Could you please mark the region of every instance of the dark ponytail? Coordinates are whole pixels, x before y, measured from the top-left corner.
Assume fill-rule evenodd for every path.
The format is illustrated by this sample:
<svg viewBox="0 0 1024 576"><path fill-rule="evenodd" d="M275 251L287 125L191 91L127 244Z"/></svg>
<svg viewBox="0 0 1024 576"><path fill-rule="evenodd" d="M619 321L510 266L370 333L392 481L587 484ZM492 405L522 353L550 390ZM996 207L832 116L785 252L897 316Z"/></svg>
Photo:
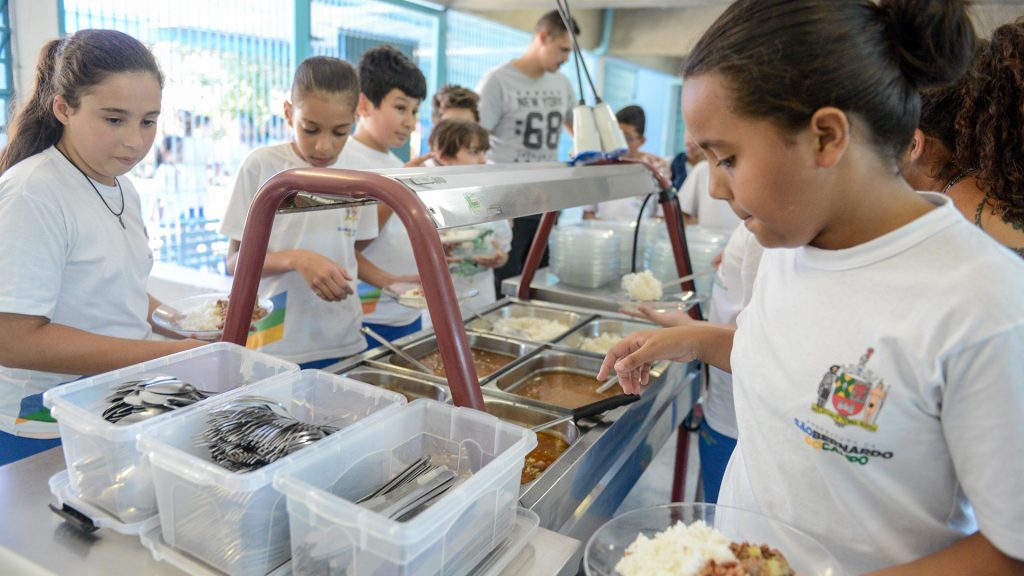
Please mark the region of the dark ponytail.
<svg viewBox="0 0 1024 576"><path fill-rule="evenodd" d="M355 69L351 64L337 58L325 56L314 56L301 61L295 72L291 90L291 98L293 103L298 104L306 94L321 91L331 94L344 94L351 97L351 104L354 110L360 91L359 78Z"/></svg>
<svg viewBox="0 0 1024 576"><path fill-rule="evenodd" d="M716 72L725 76L737 113L772 120L785 130L802 130L816 110L829 105L848 112L854 125L862 121L876 149L896 161L909 143L920 114L919 89L951 83L962 75L969 62L975 37L963 0L882 0L878 5L870 0L739 0L730 6L701 38L690 55L684 71L685 77Z"/></svg>
<svg viewBox="0 0 1024 576"><path fill-rule="evenodd" d="M80 105L80 97L89 88L102 82L111 74L133 72L147 72L153 74L162 86L163 78L155 59L146 47L131 36L112 30L81 30L73 35L47 43L42 50L37 64L35 85L32 94L11 122L8 145L0 152L0 175L19 162L42 151L58 142L63 134L63 126L53 114L53 100L58 95L62 96L73 109Z"/></svg>

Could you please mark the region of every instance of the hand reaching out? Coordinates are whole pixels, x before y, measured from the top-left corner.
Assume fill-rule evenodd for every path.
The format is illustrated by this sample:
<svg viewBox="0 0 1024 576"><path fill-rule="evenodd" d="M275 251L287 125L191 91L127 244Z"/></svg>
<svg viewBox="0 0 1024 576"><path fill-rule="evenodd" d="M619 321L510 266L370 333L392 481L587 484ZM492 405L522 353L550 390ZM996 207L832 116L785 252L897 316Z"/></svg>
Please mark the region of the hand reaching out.
<svg viewBox="0 0 1024 576"><path fill-rule="evenodd" d="M618 374L623 392L627 394L638 394L649 384L651 367L654 363L664 360L687 362L696 359L696 349L690 331L694 326L683 326L633 333L612 347L606 355L597 378L601 380L607 379L613 371Z"/></svg>
<svg viewBox="0 0 1024 576"><path fill-rule="evenodd" d="M495 253L487 256L478 256L473 259L479 265L486 268L497 268L503 266L508 260L508 253L499 249L498 248L498 241L493 241L492 244L495 248Z"/></svg>
<svg viewBox="0 0 1024 576"><path fill-rule="evenodd" d="M328 258L312 251L303 251L298 259L295 267L307 284L319 298L331 302L343 300L355 292L351 284L353 278L345 269Z"/></svg>

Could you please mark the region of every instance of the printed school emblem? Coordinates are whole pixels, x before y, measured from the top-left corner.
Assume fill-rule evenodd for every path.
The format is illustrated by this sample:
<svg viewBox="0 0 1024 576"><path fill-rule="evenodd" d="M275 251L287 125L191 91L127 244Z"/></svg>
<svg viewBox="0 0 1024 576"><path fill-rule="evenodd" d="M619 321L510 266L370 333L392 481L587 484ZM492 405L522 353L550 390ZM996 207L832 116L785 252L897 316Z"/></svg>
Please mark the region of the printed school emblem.
<svg viewBox="0 0 1024 576"><path fill-rule="evenodd" d="M874 374L866 365L874 352L873 348L869 348L856 365L850 364L845 366L833 365L824 375L818 386L818 401L810 407L815 412L830 416L837 426L856 425L873 432L877 430L877 419L888 392L881 378Z"/></svg>

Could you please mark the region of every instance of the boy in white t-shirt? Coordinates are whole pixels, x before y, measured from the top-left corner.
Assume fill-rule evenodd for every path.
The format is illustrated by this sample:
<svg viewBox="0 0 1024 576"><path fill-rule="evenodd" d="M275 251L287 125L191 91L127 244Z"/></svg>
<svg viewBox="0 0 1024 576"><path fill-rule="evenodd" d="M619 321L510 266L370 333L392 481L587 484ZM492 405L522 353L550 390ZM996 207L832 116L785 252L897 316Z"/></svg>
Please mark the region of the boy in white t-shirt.
<svg viewBox="0 0 1024 576"><path fill-rule="evenodd" d="M700 424L698 442L701 480L704 490L704 501L716 504L725 469L736 443L738 432L733 397L732 374L708 365L708 385L702 399L702 417ZM746 226L738 226L733 232L724 249L711 294L708 322L735 326L736 318L752 297L754 284L763 249ZM640 317L666 327L686 325L695 322L686 312L661 312L641 304L638 313L624 308L624 313Z"/></svg>
<svg viewBox="0 0 1024 576"><path fill-rule="evenodd" d="M358 270L355 248L356 241L375 237L377 231L375 215L372 206L276 215L264 264L260 291L274 302L273 314L256 323L256 331L248 337L248 346L301 364L303 368L320 368L362 351L366 346L359 331L362 313L352 285ZM354 124L359 85L357 75L351 65L335 58L315 57L302 61L295 73L290 100L284 103L284 113L294 138L292 142L257 149L246 158L239 172L220 231L230 238L228 269L233 274L248 210L260 186L273 175L285 169L311 167L339 167L338 157Z"/></svg>
<svg viewBox="0 0 1024 576"><path fill-rule="evenodd" d="M426 81L422 73L410 59L392 45L382 45L367 51L361 59L358 67L361 86L358 108L359 121L358 128L340 160L340 167L351 169L400 168L404 163L389 150L401 146L407 142L416 126L416 118L421 101L426 97ZM363 324L388 340L394 340L417 331L422 327L419 310L402 307L396 300L381 293L381 289L397 282L418 280L417 268L408 235L404 225L388 206L382 203L375 208L380 234L376 239L359 243L359 295L365 316ZM369 348L380 346L377 341L367 336L366 342Z"/></svg>
<svg viewBox="0 0 1024 576"><path fill-rule="evenodd" d="M478 294L462 304L464 317L468 311L477 310L495 302L494 269L507 263L512 234L511 227L507 219L473 226L465 227L479 232L480 236L474 241L461 243L455 247L450 268L453 277L462 281L465 285L476 289ZM443 120L434 127L429 139L432 157L425 165L434 166L482 165L487 163L486 154L489 147L488 131L475 122L460 120ZM460 257L457 252L464 249L471 244L474 254Z"/></svg>

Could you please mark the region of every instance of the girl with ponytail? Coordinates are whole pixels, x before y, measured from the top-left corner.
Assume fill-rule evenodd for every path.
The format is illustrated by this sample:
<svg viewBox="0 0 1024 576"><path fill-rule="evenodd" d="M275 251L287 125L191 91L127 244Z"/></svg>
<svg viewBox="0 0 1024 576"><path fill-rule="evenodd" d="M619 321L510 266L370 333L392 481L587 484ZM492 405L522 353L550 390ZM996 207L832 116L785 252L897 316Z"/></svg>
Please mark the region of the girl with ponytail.
<svg viewBox="0 0 1024 576"><path fill-rule="evenodd" d="M684 71L683 111L689 135L705 152L711 166L710 193L728 203L765 249L751 299L734 328L699 323L631 335L608 351L599 377L616 372L626 393L639 393L646 384L651 363L663 359L704 361L733 374L738 441L725 474L718 503L761 512L812 533L839 561L846 574L1024 574L1024 503L1017 485L1024 472L1024 263L962 217L944 195L914 192L897 171L918 122L921 89L952 83L967 69L975 35L962 0L738 0L710 27L690 54ZM793 542L784 552L799 569L809 553Z"/></svg>
<svg viewBox="0 0 1024 576"><path fill-rule="evenodd" d="M146 293L146 281L153 263L136 190L124 175L148 153L155 136L163 79L153 55L136 39L112 30L84 30L46 45L39 60L33 93L12 121L9 143L0 155L0 286L0 466L57 444L59 433L40 397L47 389L80 376L101 373L200 345L197 341L153 341L149 313L160 304Z"/></svg>

